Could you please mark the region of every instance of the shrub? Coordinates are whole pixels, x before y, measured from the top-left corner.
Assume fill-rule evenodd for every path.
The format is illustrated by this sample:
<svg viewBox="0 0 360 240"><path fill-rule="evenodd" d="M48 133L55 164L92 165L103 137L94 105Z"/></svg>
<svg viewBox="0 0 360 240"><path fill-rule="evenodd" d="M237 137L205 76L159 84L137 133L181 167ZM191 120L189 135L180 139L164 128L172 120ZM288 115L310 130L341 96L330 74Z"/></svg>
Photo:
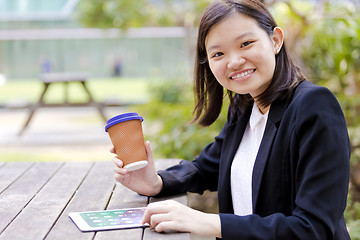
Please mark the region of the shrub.
<svg viewBox="0 0 360 240"><path fill-rule="evenodd" d="M205 146L214 140L214 137L218 135L226 120L227 105L225 104L221 115L217 121L209 127L204 128L195 124L190 124L192 117L192 113L194 105L191 84L177 79L173 79L163 83L152 85L150 89L152 99L149 103L139 106L138 109L148 122L143 124L149 124L149 128L145 131L145 138L151 141L156 158L177 158L189 160L193 160L201 151Z"/></svg>

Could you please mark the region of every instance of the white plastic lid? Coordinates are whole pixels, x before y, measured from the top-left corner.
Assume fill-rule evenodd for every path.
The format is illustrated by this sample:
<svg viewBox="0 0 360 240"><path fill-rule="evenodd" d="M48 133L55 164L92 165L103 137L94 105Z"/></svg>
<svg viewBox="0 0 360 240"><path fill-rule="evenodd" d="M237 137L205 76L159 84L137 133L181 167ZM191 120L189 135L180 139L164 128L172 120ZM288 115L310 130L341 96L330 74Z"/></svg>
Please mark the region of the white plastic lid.
<svg viewBox="0 0 360 240"><path fill-rule="evenodd" d="M145 160L141 161L134 162L124 166L124 168L128 170L129 171L134 171L144 167L147 166L148 162Z"/></svg>

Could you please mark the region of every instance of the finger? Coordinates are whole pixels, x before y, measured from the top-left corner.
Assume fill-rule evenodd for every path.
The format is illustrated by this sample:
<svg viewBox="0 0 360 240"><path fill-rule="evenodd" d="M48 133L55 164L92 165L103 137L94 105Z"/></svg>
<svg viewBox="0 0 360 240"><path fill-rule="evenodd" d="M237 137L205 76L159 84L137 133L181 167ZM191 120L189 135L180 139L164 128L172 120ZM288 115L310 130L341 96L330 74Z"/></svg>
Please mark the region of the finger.
<svg viewBox="0 0 360 240"><path fill-rule="evenodd" d="M120 158L114 157L112 160L115 165L120 168L124 167L123 166L123 162L119 159Z"/></svg>
<svg viewBox="0 0 360 240"><path fill-rule="evenodd" d="M170 221L171 219L168 213L162 213L158 214L155 214L151 215L150 220L150 224L149 222L150 227L155 228L157 227L157 225L165 221Z"/></svg>
<svg viewBox="0 0 360 240"><path fill-rule="evenodd" d="M145 143L145 147L147 155L147 156L149 163L153 163L153 156L151 146L149 141L146 141Z"/></svg>
<svg viewBox="0 0 360 240"><path fill-rule="evenodd" d="M111 147L110 150L110 152L115 154L116 152L114 147Z"/></svg>
<svg viewBox="0 0 360 240"><path fill-rule="evenodd" d="M180 227L173 221L164 221L160 223L154 228L156 232L161 232L170 233L180 231L182 230L176 228Z"/></svg>
<svg viewBox="0 0 360 240"><path fill-rule="evenodd" d="M164 213L168 212L166 208L165 210L162 202L157 202L155 203L150 203L147 208L144 214L142 221L143 224L148 223L150 224L150 222L152 215Z"/></svg>
<svg viewBox="0 0 360 240"><path fill-rule="evenodd" d="M114 171L116 174L125 175L128 173L128 170L124 168L115 167L114 170Z"/></svg>
<svg viewBox="0 0 360 240"><path fill-rule="evenodd" d="M150 218L152 214L148 207L147 208L143 216L141 223L143 224L147 223L150 224Z"/></svg>

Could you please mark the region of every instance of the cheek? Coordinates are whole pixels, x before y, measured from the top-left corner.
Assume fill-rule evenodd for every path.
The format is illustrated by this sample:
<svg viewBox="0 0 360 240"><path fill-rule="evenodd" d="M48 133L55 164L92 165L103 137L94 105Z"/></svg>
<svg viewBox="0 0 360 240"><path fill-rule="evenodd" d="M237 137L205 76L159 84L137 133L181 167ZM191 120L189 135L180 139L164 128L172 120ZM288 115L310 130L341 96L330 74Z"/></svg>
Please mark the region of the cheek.
<svg viewBox="0 0 360 240"><path fill-rule="evenodd" d="M221 75L215 70L216 71L212 70L212 72L216 80L219 84L223 86L224 82L222 79Z"/></svg>
<svg viewBox="0 0 360 240"><path fill-rule="evenodd" d="M274 72L275 66L275 55L271 54L271 52L267 51L268 52L263 51L265 52L258 52L258 54L254 54L253 53L252 58L254 61L256 66L261 69L266 73L272 74Z"/></svg>
<svg viewBox="0 0 360 240"><path fill-rule="evenodd" d="M263 50L259 52L259 55L261 54L261 56L258 56L257 55L256 59L261 59L263 63L263 67L270 73L273 73L275 68L275 54L273 51L273 46L269 44L269 45L263 47Z"/></svg>
<svg viewBox="0 0 360 240"><path fill-rule="evenodd" d="M209 65L210 69L212 72L212 73L216 79L218 83L224 87L226 87L226 79L225 72L223 68L219 62L216 62L212 64L210 63Z"/></svg>
<svg viewBox="0 0 360 240"><path fill-rule="evenodd" d="M276 56L270 56L268 62L268 66L269 70L268 68L269 73L271 73L271 79L274 73L275 69L276 62L275 57Z"/></svg>
<svg viewBox="0 0 360 240"><path fill-rule="evenodd" d="M210 70L214 73L214 72L216 65L217 64L215 64L211 61L209 61L209 66Z"/></svg>
<svg viewBox="0 0 360 240"><path fill-rule="evenodd" d="M210 69L215 77L218 81L220 80L222 75L224 74L224 70L220 62L210 62L209 65Z"/></svg>

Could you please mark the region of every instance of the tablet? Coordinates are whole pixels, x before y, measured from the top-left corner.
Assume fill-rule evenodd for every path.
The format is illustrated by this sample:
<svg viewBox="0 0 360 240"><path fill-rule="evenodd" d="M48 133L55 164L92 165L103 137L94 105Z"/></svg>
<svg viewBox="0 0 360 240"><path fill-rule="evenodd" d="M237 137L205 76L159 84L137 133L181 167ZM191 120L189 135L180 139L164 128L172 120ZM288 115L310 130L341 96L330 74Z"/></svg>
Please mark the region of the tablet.
<svg viewBox="0 0 360 240"><path fill-rule="evenodd" d="M141 222L146 209L145 207L141 208L137 208L119 209L98 211L78 212L72 212L68 215L81 231L96 231L118 229L122 229L144 227L148 227L148 224L142 225Z"/></svg>

